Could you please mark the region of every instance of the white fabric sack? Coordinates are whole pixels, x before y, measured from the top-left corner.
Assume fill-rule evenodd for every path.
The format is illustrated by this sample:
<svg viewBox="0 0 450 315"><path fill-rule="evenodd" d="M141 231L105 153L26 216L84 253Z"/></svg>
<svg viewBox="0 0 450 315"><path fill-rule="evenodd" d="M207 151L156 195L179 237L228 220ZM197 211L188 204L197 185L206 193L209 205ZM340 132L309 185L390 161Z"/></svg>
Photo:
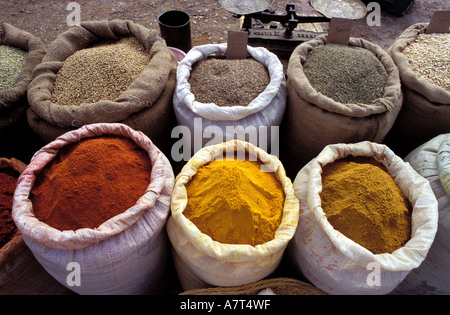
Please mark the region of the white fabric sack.
<svg viewBox="0 0 450 315"><path fill-rule="evenodd" d="M418 267L425 258L436 234L438 218L437 201L427 180L415 172L411 166L393 153L387 146L366 141L353 144L335 144L326 146L319 155L302 168L295 179L294 184L295 193L300 202L300 218L296 233L289 247L289 255L301 273L320 289L330 294L386 294L392 292L411 270ZM326 218L325 214L321 206L320 192L322 191L321 174L324 165L349 155L374 157L384 165L403 193L408 199L413 207L411 239L402 247L390 254L374 254L333 228Z"/></svg>
<svg viewBox="0 0 450 315"><path fill-rule="evenodd" d="M404 160L408 162L417 172L430 182L431 187L437 199L439 216L438 228L436 236L427 256L421 265L409 273L404 280L392 293L399 294L450 294L450 194L450 133L446 133L435 137L417 148L408 154Z"/></svg>
<svg viewBox="0 0 450 315"><path fill-rule="evenodd" d="M170 198L174 183L174 176L170 163L157 147L142 132L138 132L123 124L92 124L64 134L38 151L20 177L14 196L13 218L25 242L41 265L59 282L79 294L131 294L160 293L168 278L170 246L164 226L169 214ZM33 213L33 206L29 198L30 192L35 182L36 177L42 170L57 154L60 148L81 139L102 135L118 135L133 140L148 153L152 164L151 181L147 190L134 206L106 221L95 229L84 228L73 231L60 231L38 220ZM79 263L80 283L69 283L68 280L76 281L76 275L70 273L77 270L77 265L69 263Z"/></svg>
<svg viewBox="0 0 450 315"><path fill-rule="evenodd" d="M216 140L214 135L206 135L202 137L201 147L211 144L216 144L236 138L247 141L266 150L271 149L271 142L278 140L278 129L269 127L274 126L280 126L286 107L286 84L283 66L277 56L264 48L247 46L248 54L266 67L270 76L270 82L262 93L246 106L219 106L213 103L201 103L196 101L188 81L194 64L212 55L222 56L226 54L228 44L209 44L192 48L179 64L177 71L177 82L173 99L173 104L177 121L180 126L187 126L192 134L189 139L183 138L186 144L191 146L191 153L195 153L200 148L198 144L194 143L194 133L202 135L204 130L210 126L221 131L223 136ZM241 126L245 129L249 127L255 127L258 133L257 143L251 139L242 139L235 136L234 129L230 127L227 134L227 126L236 127ZM195 121L200 121L201 125L195 125ZM193 120L198 118L202 120Z"/></svg>
<svg viewBox="0 0 450 315"><path fill-rule="evenodd" d="M261 149L247 142L236 140L232 140L227 142L202 148L188 162L177 177L172 197L171 214L167 223L167 230L172 245L174 261L181 284L184 290L203 288L211 286L234 286L246 284L260 280L272 273L279 264L288 243L294 235L297 225L299 204L294 192L291 180L286 176L283 166L276 156L270 155ZM215 241L209 236L203 233L190 221L182 214L187 204L187 193L185 185L196 173L199 167L211 161L216 157L222 156L224 152L249 152L252 156L257 157L267 166L267 170L273 171L281 182L285 195L285 200L281 223L276 232L273 240L254 246L242 244L226 244Z"/></svg>

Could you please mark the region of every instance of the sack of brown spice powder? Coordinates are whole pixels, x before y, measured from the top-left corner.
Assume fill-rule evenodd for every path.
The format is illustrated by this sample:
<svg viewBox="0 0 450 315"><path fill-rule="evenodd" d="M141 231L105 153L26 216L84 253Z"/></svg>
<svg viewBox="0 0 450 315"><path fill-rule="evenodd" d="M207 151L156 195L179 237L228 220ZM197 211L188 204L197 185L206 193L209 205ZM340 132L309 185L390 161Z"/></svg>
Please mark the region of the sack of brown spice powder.
<svg viewBox="0 0 450 315"><path fill-rule="evenodd" d="M28 107L27 96L27 88L32 79L32 71L42 60L46 52L45 47L41 40L37 37L28 32L17 28L9 24L0 21L0 45L4 45L19 49L26 53L21 70L18 73L13 85L8 88L0 89L0 138L4 134L11 138L11 128L24 125L27 127L25 112ZM0 146L3 144L0 139ZM4 60L1 62L9 62Z"/></svg>
<svg viewBox="0 0 450 315"><path fill-rule="evenodd" d="M172 105L172 97L175 86L177 62L175 55L170 51L156 30L152 30L128 20L113 20L109 21L89 21L81 22L80 26L73 26L58 36L48 47L48 52L33 73L33 79L29 86L28 97L30 108L27 113L29 125L40 137L49 142L65 132L76 129L84 125L95 123L122 123L143 132L152 139L159 148L165 152L170 148L170 132L176 123ZM84 104L67 104L63 105L54 102L52 98L58 73L63 67L66 60L82 50L108 41L117 41L126 37L135 38L144 48L149 57L149 61L140 74L134 79L129 87L113 100L102 99ZM76 76L85 71L86 65L73 66L72 75ZM107 69L118 72L124 70L117 67L111 70L105 63L104 69L96 69L100 77L102 71ZM118 61L126 64L132 62L130 55ZM98 82L85 82L89 86Z"/></svg>
<svg viewBox="0 0 450 315"><path fill-rule="evenodd" d="M174 176L172 168L166 156L143 134L123 124L113 123L109 124L101 123L88 125L62 135L38 151L21 175L14 195L13 218L27 245L44 268L60 283L78 294L160 294L169 288L171 276L169 241L164 227L170 211L170 200L174 184ZM58 158L58 152L64 148L85 139L104 136L118 136L133 142L147 153L151 164L150 181L145 193L129 208L107 220L95 228L81 228L74 230L59 230L38 219L33 211L32 190L44 168ZM111 185L111 182L98 182L99 185ZM113 188L120 190L120 184Z"/></svg>
<svg viewBox="0 0 450 315"><path fill-rule="evenodd" d="M387 51L398 68L404 94L403 106L393 127L386 139L387 144L403 155L407 154L419 146L437 135L450 132L450 92L448 84L449 48L450 34L425 34L429 23L418 23L407 28L394 42ZM443 84L439 85L434 81L430 81L427 76L432 75ZM429 38L421 40L420 48L415 42L421 35ZM438 38L432 39L437 35L448 36L445 42ZM410 53L405 55L406 49L410 48L411 44L416 44ZM419 75L418 71L428 71L428 75ZM447 87L445 88L445 81L447 79Z"/></svg>
<svg viewBox="0 0 450 315"><path fill-rule="evenodd" d="M70 290L60 284L48 274L46 270L41 266L25 243L19 230L14 235L7 243L0 247L0 295L36 295L59 294L67 294L71 292ZM5 158L0 158L0 171L4 169L12 170L17 174L17 178L25 169L27 165L20 161L14 158L9 159ZM11 204L13 197L11 194Z"/></svg>
<svg viewBox="0 0 450 315"><path fill-rule="evenodd" d="M428 181L420 175L385 145L367 141L357 143L328 145L298 173L293 183L295 192L300 204L300 220L295 234L288 251L294 264L305 277L320 289L330 294L387 294L396 288L409 272L420 265L425 259L434 240L438 226L438 203ZM323 189L323 170L326 165L350 156L372 158L383 165L403 195L409 202L412 208L411 219L411 236L405 244L392 252L375 254L335 228L325 214L321 193ZM354 219L352 230L366 231L374 227L363 220L358 225ZM383 212L385 218L392 212L391 208L380 208L376 212ZM368 184L383 192L384 184L376 186L368 180ZM357 205L348 204L345 209L347 213L352 211ZM362 200L361 195L349 190L348 194ZM385 227L392 228L390 222ZM377 230L376 237L381 234ZM352 218L358 218L355 214Z"/></svg>
<svg viewBox="0 0 450 315"><path fill-rule="evenodd" d="M196 137L198 131L201 137L201 148L208 144L216 144L236 138L247 141L271 152L272 144L275 148L278 143L278 130L285 112L286 104L286 85L283 67L277 56L264 48L247 46L248 56L258 62L266 68L269 75L268 84L257 94L245 104L239 105L215 102L220 98L224 99L227 95L211 95L212 101L205 103L200 102L192 90L189 81L193 68L199 62L211 58L224 58L227 50L227 44L209 44L192 48L180 63L177 72L177 83L174 95L173 104L177 121L180 126L185 126L191 131L191 138L185 137L186 146L191 148L190 156L196 152L200 147L196 147ZM220 89L222 94L229 94L238 93L222 79L223 85ZM212 69L209 75L211 80L224 75L227 71L223 68L218 70ZM254 81L260 78L251 78L251 82L242 82L241 78L235 78L233 80L247 86L255 86ZM250 77L255 75L251 68L239 70L246 72ZM210 129L214 135L204 134L206 128ZM246 135L238 134L240 129L247 133ZM239 65L229 64L229 67L239 67ZM203 89L209 89L208 83ZM248 138L238 138L244 136Z"/></svg>
<svg viewBox="0 0 450 315"><path fill-rule="evenodd" d="M323 35L301 44L295 49L290 58L287 71L287 82L288 104L281 132L282 140L280 158L284 164L289 176L294 177L300 169L320 152L327 145L335 143L352 143L362 141L368 141L381 142L384 138L394 123L402 104L402 94L398 70L391 58L381 47L359 38L349 38L349 47L362 48L373 53L385 68L387 75L387 79L382 96L373 100L370 104L356 103L345 104L335 100L317 91L312 85L305 74L304 67L309 52L322 45L327 45L327 35ZM358 64L353 67L363 67L365 64ZM326 82L333 85L338 82ZM358 84L364 84L364 80Z"/></svg>

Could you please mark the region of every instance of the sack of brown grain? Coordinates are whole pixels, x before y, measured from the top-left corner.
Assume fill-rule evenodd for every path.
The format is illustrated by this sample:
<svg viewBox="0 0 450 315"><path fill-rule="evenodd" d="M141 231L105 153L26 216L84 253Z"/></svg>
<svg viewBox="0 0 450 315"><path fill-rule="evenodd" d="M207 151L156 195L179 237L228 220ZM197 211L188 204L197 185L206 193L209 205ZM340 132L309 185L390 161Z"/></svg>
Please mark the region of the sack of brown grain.
<svg viewBox="0 0 450 315"><path fill-rule="evenodd" d="M418 23L407 28L394 42L387 51L397 66L399 71L404 95L403 106L393 127L387 138L388 144L405 155L427 141L440 134L450 132L450 81L448 72L449 62L448 52L450 44L450 33L425 34L428 23Z"/></svg>
<svg viewBox="0 0 450 315"><path fill-rule="evenodd" d="M0 148L9 143L5 140L11 139L11 128L16 127L19 123L26 122L25 112L28 107L27 98L27 89L32 77L32 71L41 61L45 54L45 49L44 45L39 38L23 30L17 28L7 23L0 21L0 139ZM2 136L8 134L8 138Z"/></svg>
<svg viewBox="0 0 450 315"><path fill-rule="evenodd" d="M279 130L286 107L286 85L283 67L277 56L262 47L255 47L247 46L248 58L233 60L225 59L228 44L210 44L195 47L189 51L185 58L181 61L177 71L177 84L175 89L173 106L178 124L190 130L191 137L183 137L185 147L190 149L186 157L190 157L202 147L234 139L238 139L250 142L274 154L278 144ZM196 80L198 71L202 80ZM209 70L205 65L209 62Z"/></svg>
<svg viewBox="0 0 450 315"><path fill-rule="evenodd" d="M301 168L321 151L326 145L340 142L349 143L367 140L377 142L381 142L392 126L400 109L402 101L402 94L398 71L390 56L380 47L365 40L357 38L350 38L348 47L342 45L336 53L330 51L324 58L317 54L316 64L323 68L311 69L311 73L319 83L311 84L312 78L306 76L305 63L310 61L311 53L317 49L330 48L337 45L327 45L327 36L323 35L297 46L290 58L287 73L288 77L287 82L288 104L282 130L282 141L280 157L285 166L289 176L294 177ZM379 82L371 80L381 71L385 69L383 76L384 90L382 85L378 95L372 94ZM317 86L320 82L323 89L335 88L335 91L319 91ZM353 93L353 98L343 99L339 97ZM350 52L355 51L355 58L349 58ZM364 89L367 97L361 98ZM368 85L369 79L373 83L373 87ZM372 67L368 69L369 59ZM354 64L349 64L351 60Z"/></svg>
<svg viewBox="0 0 450 315"><path fill-rule="evenodd" d="M163 151L169 146L171 129L176 125L172 105L172 97L175 86L177 62L175 55L170 51L156 30L151 30L128 20L112 20L110 21L83 21L80 26L74 26L61 34L49 45L47 53L41 63L35 70L28 91L28 97L30 108L27 113L29 123L33 130L48 142L54 140L57 136L84 125L95 123L123 123L146 134ZM110 46L126 37L135 39L134 43L125 43L121 46ZM140 70L136 72L138 65Z"/></svg>
<svg viewBox="0 0 450 315"><path fill-rule="evenodd" d="M5 244L0 244L0 295L18 295L63 294L67 294L72 291L59 284L56 280L52 278L38 262L24 242L21 232L12 230L14 234L6 233L2 235L2 240ZM12 188L2 180L0 208L1 212L0 225L3 231L9 231L8 225L14 224L4 212L12 210L7 208L12 204L12 198L11 191L6 190ZM0 158L0 172L4 171L13 178L20 175L26 167L24 163L14 158L9 159L5 158Z"/></svg>

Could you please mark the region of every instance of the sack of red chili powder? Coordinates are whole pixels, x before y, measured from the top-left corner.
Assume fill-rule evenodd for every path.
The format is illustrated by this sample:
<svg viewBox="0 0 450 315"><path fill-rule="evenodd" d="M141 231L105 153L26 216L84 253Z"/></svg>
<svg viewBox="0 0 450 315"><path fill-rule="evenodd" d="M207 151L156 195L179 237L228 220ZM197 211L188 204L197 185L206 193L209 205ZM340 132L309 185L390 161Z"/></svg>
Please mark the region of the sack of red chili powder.
<svg viewBox="0 0 450 315"><path fill-rule="evenodd" d="M30 294L34 295L43 294L66 294L71 292L52 278L38 262L24 242L21 234L15 226L10 214L12 205L13 195L16 185L16 181L20 174L27 166L19 160L15 159L0 158L0 228L0 295Z"/></svg>
<svg viewBox="0 0 450 315"><path fill-rule="evenodd" d="M172 97L176 81L177 59L167 46L156 30L146 28L131 21L118 19L109 21L89 21L81 22L80 26L74 26L62 33L49 45L47 54L34 72L28 91L28 99L30 106L27 115L30 127L43 139L47 142L54 140L59 135L87 124L100 123L122 123L145 133L164 153L171 139L169 134L176 123L172 107ZM137 40L138 51L147 53L148 61L141 72L134 74L133 79L121 86L119 95L97 95L117 85L127 74L136 70L130 66L133 60L131 52L118 55L120 51L101 47L102 51L90 52L81 57L81 52L99 45L117 42L125 38ZM57 90L65 91L67 98L55 95ZM94 97L85 99L88 94ZM75 103L75 98L82 103Z"/></svg>
<svg viewBox="0 0 450 315"><path fill-rule="evenodd" d="M26 243L42 266L59 282L79 294L133 294L160 293L167 289L170 277L168 240L164 226L169 213L170 199L174 183L174 175L168 159L144 134L122 124L92 124L64 134L38 151L20 177L14 197L13 217ZM124 205L123 199L131 202ZM100 217L103 221L93 222Z"/></svg>

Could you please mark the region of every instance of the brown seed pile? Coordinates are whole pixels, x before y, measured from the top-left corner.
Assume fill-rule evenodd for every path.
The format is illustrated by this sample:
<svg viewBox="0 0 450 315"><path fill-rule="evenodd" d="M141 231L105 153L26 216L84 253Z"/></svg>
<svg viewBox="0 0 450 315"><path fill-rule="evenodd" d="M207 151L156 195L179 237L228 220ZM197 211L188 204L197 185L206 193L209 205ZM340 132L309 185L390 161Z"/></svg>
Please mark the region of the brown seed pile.
<svg viewBox="0 0 450 315"><path fill-rule="evenodd" d="M209 57L194 64L189 79L189 83L191 87L191 92L194 94L197 101L203 103L214 103L219 106L246 106L261 93L265 90L270 81L269 72L265 66L253 58L239 59L229 59L214 57Z"/></svg>
<svg viewBox="0 0 450 315"><path fill-rule="evenodd" d="M89 48L83 49L76 52L65 60L63 65L56 75L52 97L52 102L62 105L78 105L97 102L100 100L109 100L113 101L119 97L132 83L141 73L148 64L150 59L149 53L145 51L144 46L137 41L134 37L127 37L113 43L102 43Z"/></svg>
<svg viewBox="0 0 450 315"><path fill-rule="evenodd" d="M412 69L417 75L418 77L426 80L432 84L439 86L449 91L450 91L450 33L433 33L431 34L419 34L416 39L403 49L403 53L407 58Z"/></svg>
<svg viewBox="0 0 450 315"><path fill-rule="evenodd" d="M19 48L14 47L6 45L0 45L0 91L10 88L14 85L14 83L21 71L25 60L27 55L26 51Z"/></svg>
<svg viewBox="0 0 450 315"><path fill-rule="evenodd" d="M369 104L373 101L383 96L388 76L384 66L372 52L364 48L331 44L314 47L308 54L306 61L303 65L303 70L310 83L317 91L338 102L345 104L356 103Z"/></svg>

